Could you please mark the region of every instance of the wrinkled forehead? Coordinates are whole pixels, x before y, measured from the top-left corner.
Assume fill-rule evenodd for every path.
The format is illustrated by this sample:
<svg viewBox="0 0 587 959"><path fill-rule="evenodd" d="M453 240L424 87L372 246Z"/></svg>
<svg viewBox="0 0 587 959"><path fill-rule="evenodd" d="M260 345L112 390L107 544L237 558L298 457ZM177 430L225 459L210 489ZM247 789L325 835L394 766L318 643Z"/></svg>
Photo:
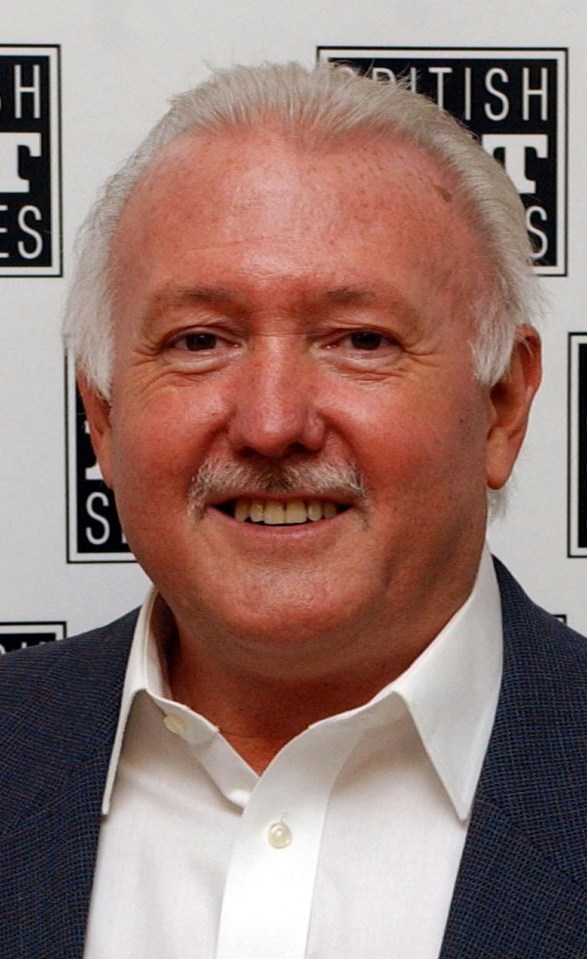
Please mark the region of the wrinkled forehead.
<svg viewBox="0 0 587 959"><path fill-rule="evenodd" d="M450 276L455 289L469 296L487 270L481 241L451 173L435 158L403 136L372 137L357 132L340 142L286 136L272 125L253 130L235 130L218 134L184 133L167 145L144 171L127 202L113 241L113 266L128 269L135 257L160 258L169 250L169 257L186 256L201 244L216 245L227 258L233 256L236 244L273 245L276 257L280 249L303 248L311 239L330 244L332 259L367 244L409 245L416 269L423 269L439 284ZM193 242L179 243L180 236L192 236ZM346 245L339 243L341 234L346 234Z"/></svg>
<svg viewBox="0 0 587 959"><path fill-rule="evenodd" d="M247 190L254 196L258 191L259 178L266 174L268 186L279 177L282 189L311 188L312 178L323 188L326 182L354 180L354 192L359 193L381 186L381 191L389 201L396 195L404 202L411 197L435 207L439 204L446 212L457 213L466 221L471 216L454 176L442 161L403 134L374 135L360 130L336 140L313 136L296 136L282 132L277 125L267 124L258 128L233 129L216 133L182 132L159 152L140 176L127 201L123 217L138 206L161 205L167 199L190 188L202 194L202 203L206 204L205 185L220 178L229 184L238 179L240 196L246 196Z"/></svg>

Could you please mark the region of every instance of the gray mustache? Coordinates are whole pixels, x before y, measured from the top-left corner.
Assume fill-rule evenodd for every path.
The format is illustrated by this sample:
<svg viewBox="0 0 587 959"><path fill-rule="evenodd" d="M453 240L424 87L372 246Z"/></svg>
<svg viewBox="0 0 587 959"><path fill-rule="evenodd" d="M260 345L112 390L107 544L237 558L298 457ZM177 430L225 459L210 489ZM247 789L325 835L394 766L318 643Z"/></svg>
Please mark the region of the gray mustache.
<svg viewBox="0 0 587 959"><path fill-rule="evenodd" d="M191 508L202 509L211 498L235 499L246 491L247 495L290 493L301 491L307 496L313 495L317 497L336 496L353 501L359 500L365 496L365 486L359 469L351 464L325 462L321 463L290 463L284 462L277 464L265 461L257 463L234 463L229 461L211 460L202 464L192 478L189 495Z"/></svg>

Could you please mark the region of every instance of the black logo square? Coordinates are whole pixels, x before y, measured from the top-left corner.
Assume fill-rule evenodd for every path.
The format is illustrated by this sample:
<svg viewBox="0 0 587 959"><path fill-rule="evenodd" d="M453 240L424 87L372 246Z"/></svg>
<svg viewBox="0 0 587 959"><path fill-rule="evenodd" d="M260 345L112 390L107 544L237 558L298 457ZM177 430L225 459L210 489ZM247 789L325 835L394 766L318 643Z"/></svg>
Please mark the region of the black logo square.
<svg viewBox="0 0 587 959"><path fill-rule="evenodd" d="M56 622L8 622L0 623L0 655L13 651L31 646L62 639L66 637L66 623L62 621Z"/></svg>
<svg viewBox="0 0 587 959"><path fill-rule="evenodd" d="M73 363L66 362L66 417L67 451L67 558L69 563L132 562L134 558L122 531L116 509L114 495L104 482L91 443L88 426L80 394L76 386Z"/></svg>
<svg viewBox="0 0 587 959"><path fill-rule="evenodd" d="M568 409L568 557L587 557L587 333L570 333L568 363L569 368Z"/></svg>
<svg viewBox="0 0 587 959"><path fill-rule="evenodd" d="M61 172L60 149L59 46L0 46L0 276L62 276Z"/></svg>
<svg viewBox="0 0 587 959"><path fill-rule="evenodd" d="M343 48L318 47L318 59L336 63L354 72L387 83L404 77L411 88L430 97L443 109L452 113L479 138L486 150L502 162L519 192L526 209L526 224L532 244L535 269L540 275L567 275L567 49L459 48Z"/></svg>

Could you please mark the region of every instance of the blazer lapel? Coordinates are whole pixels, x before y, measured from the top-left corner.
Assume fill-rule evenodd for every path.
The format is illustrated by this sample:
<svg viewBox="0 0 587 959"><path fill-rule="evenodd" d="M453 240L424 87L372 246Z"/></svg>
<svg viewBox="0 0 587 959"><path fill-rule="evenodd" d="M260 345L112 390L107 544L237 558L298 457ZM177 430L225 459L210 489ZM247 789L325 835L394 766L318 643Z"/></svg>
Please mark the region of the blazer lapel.
<svg viewBox="0 0 587 959"><path fill-rule="evenodd" d="M586 959L587 953L587 689L587 643L532 604L502 566L496 563L502 596L504 632L504 672L497 714L474 805L471 822L452 901L440 959Z"/></svg>
<svg viewBox="0 0 587 959"><path fill-rule="evenodd" d="M9 655L0 661L0 776L0 959L82 959L99 831L102 797L117 720L123 681L136 615L132 614L112 626L70 640Z"/></svg>
<svg viewBox="0 0 587 959"><path fill-rule="evenodd" d="M505 819L502 813L480 796L476 806L456 885L441 952L440 959L566 959L583 959L587 954L587 897L585 887L571 880Z"/></svg>

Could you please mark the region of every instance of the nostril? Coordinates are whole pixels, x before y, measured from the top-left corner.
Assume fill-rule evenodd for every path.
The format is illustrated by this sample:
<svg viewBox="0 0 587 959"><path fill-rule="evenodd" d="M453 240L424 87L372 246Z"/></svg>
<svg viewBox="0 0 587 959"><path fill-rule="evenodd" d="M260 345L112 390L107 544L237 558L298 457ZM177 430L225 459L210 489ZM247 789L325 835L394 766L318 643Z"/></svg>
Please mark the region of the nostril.
<svg viewBox="0 0 587 959"><path fill-rule="evenodd" d="M301 455L306 456L311 452L315 451L313 447L297 440L293 442L281 442L269 436L258 437L256 443L250 442L244 445L237 447L239 456L248 459L258 459L260 455L266 460L272 462L276 462L293 458Z"/></svg>

